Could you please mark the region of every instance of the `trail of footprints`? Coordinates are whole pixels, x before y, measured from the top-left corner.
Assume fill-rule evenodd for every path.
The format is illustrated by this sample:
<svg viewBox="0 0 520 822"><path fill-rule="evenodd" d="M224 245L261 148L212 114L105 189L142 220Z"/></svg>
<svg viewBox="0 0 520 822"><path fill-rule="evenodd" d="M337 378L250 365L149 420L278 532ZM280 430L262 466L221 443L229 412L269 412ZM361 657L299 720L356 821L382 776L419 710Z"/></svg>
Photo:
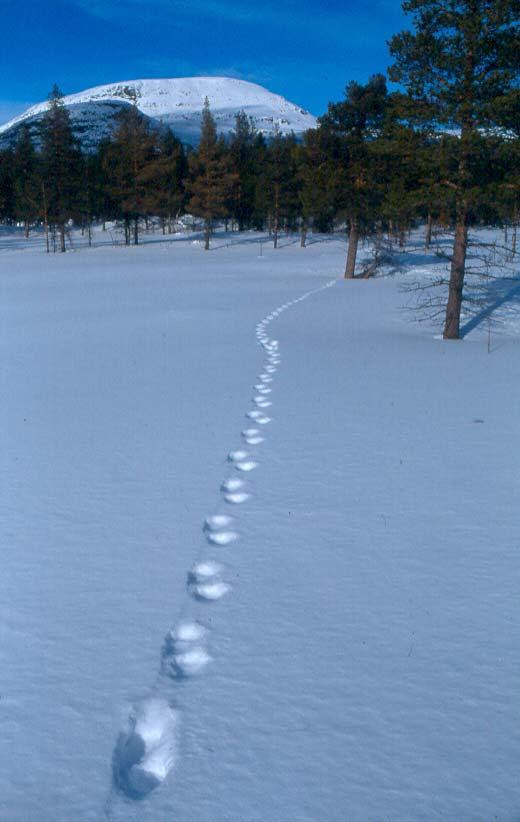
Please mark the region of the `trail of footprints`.
<svg viewBox="0 0 520 822"><path fill-rule="evenodd" d="M188 616L201 603L211 606L233 591L226 578L225 567L218 558L218 549L238 543L241 537L236 518L231 511L249 500L253 493L248 477L259 465L257 453L265 438L266 427L272 422L273 384L281 359L278 340L268 337L267 328L284 311L319 291L332 286L333 281L280 306L256 325L256 339L265 352L265 362L254 386L251 409L245 414L248 424L241 433L243 445L227 455L229 470L220 487L221 504L218 511L205 519L202 528L205 539L205 546L187 576L188 601L185 611L188 615L167 633L162 650L160 674L154 690L155 695L144 700L135 708L118 740L113 757L114 787L131 799L141 799L162 783L175 764L179 721L178 712L170 700L161 695L172 691L166 684L200 675L212 661L209 645L211 631L201 620Z"/></svg>

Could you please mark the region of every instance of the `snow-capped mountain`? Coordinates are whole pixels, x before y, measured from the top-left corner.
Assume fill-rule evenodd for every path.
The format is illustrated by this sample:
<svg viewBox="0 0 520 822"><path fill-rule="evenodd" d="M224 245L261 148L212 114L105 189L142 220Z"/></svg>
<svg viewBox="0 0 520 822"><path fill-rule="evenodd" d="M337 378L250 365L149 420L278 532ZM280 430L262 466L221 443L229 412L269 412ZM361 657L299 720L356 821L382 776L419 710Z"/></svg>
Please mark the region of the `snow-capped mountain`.
<svg viewBox="0 0 520 822"><path fill-rule="evenodd" d="M75 131L85 147L91 147L110 134L113 127L114 115L121 107L134 104L154 122L167 124L185 142L197 142L200 129L201 111L207 96L220 133L226 134L233 130L235 114L242 109L253 119L257 130L268 136L272 135L277 127L284 135L292 132L299 134L316 126L316 118L300 107L254 83L227 77L192 77L182 78L137 80L100 86L64 97L64 103L70 110ZM12 144L22 123L36 123L47 109L47 103L39 103L0 127L0 145Z"/></svg>

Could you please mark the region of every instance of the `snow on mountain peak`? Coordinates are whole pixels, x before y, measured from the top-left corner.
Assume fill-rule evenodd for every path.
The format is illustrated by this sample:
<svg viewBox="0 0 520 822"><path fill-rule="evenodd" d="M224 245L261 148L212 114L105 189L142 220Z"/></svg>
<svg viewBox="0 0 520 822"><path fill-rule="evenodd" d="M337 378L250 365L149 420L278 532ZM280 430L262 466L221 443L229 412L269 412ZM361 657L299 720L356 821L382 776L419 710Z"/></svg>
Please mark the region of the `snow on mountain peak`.
<svg viewBox="0 0 520 822"><path fill-rule="evenodd" d="M316 118L300 107L254 83L229 77L190 77L186 78L146 79L119 82L92 88L64 97L64 103L70 108L73 120L85 143L95 143L109 132L115 110L124 105L135 104L141 112L153 119L169 125L183 140L192 141L198 137L202 107L207 96L220 133L227 134L234 128L236 113L242 110L252 118L258 130L268 136L277 129L282 133L301 133L316 126ZM4 135L4 142L12 137L22 122L33 122L41 117L49 105L45 102L31 107L27 111L0 127L0 135Z"/></svg>

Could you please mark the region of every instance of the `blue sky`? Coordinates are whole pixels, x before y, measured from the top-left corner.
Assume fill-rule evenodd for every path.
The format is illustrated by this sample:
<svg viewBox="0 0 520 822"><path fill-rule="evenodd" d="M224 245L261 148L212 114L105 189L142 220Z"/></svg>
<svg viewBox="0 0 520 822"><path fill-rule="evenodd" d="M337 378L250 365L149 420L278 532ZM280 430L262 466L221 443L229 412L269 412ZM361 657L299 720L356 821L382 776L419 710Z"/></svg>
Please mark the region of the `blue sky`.
<svg viewBox="0 0 520 822"><path fill-rule="evenodd" d="M340 100L347 80L364 80L377 71L384 71L388 63L386 40L405 25L399 0L257 0L62 0L27 0L19 3L3 2L2 17L3 46L0 53L0 123L24 109L27 105L45 99L55 81L66 94L104 83L148 77L167 77L211 74L233 76L259 83L319 115L325 111L328 100Z"/></svg>

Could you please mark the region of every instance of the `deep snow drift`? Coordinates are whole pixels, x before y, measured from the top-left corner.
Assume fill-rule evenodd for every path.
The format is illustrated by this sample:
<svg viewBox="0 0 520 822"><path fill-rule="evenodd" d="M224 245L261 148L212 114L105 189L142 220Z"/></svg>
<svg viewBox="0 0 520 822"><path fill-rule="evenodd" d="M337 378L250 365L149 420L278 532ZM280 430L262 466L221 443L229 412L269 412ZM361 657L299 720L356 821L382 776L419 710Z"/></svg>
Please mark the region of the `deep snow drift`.
<svg viewBox="0 0 520 822"><path fill-rule="evenodd" d="M520 757L518 553L519 329L515 283L493 284L463 343L442 343L431 323L415 324L400 285L439 270L439 258L417 249L402 256L403 272L378 280L328 284L343 268L345 245L341 239L318 238L306 250L290 239L276 252L254 235L220 236L208 254L190 237L157 240L136 249L103 247L47 257L40 242L1 237L2 530L0 707L3 713L1 788L2 817L10 822L78 820L213 822L344 822L517 819L520 796L517 770ZM500 320L488 331L486 310Z"/></svg>

